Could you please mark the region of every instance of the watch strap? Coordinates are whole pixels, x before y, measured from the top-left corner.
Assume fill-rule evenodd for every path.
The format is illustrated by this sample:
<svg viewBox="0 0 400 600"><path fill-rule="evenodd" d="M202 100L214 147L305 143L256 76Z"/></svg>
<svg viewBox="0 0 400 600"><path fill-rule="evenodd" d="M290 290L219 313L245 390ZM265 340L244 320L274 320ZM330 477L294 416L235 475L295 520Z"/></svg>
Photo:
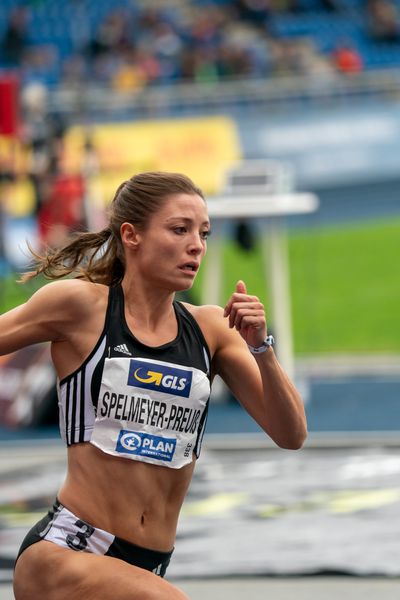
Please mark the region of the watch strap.
<svg viewBox="0 0 400 600"><path fill-rule="evenodd" d="M261 346L257 347L254 347L248 344L249 349L252 354L259 354L264 352L274 345L275 341L273 336L272 335L268 335L263 342Z"/></svg>

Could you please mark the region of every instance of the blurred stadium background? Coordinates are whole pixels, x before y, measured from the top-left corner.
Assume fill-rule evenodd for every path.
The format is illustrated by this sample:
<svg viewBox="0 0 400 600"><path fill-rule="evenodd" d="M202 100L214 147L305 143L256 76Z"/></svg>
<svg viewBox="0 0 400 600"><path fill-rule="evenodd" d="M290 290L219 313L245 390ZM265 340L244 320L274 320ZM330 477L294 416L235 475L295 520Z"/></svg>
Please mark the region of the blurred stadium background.
<svg viewBox="0 0 400 600"><path fill-rule="evenodd" d="M277 350L288 363L306 403L310 432L306 448L294 457L271 447L221 384L216 385L208 425L204 466L200 464L182 521L174 576L286 575L334 572L397 577L400 573L396 547L399 500L400 279L398 265L400 220L400 1L396 0L153 0L69 0L2 0L0 9L0 307L2 312L25 300L43 280L21 285L15 281L28 264L27 239L33 247L61 244L72 230L102 227L106 207L120 181L142 170L177 170L192 176L212 201L240 196L228 186L229 175L242 165L259 165L264 187L258 187L260 173L246 179L240 198L256 194L262 207L272 196L279 213L280 195L291 194L291 210L284 216L225 218L216 223L211 255L188 298L195 303L216 298L209 279L216 257L220 262L217 300L222 304L240 277L267 305L271 330L278 333L279 300L274 285L283 285L287 325L285 345L278 335ZM55 381L47 346L38 346L0 358L0 574L7 581L18 542L26 528L54 497L64 459L58 453ZM280 250L288 270L279 284L271 276L271 249L267 238L280 230ZM318 208L302 215L296 204L304 193L318 199ZM253 542L243 556L244 535ZM285 178L274 177L281 168Z"/></svg>

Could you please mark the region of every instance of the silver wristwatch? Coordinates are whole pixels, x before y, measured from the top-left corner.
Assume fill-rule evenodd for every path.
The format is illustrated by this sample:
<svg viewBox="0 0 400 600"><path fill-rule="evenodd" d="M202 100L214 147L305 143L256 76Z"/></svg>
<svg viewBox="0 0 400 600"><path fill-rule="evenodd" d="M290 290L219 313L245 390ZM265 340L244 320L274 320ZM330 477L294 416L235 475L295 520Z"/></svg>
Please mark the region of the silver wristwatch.
<svg viewBox="0 0 400 600"><path fill-rule="evenodd" d="M274 346L275 342L275 340L273 336L272 335L268 335L263 342L260 347L255 347L248 345L248 347L251 353L255 354L259 354L264 352L269 349L269 348Z"/></svg>

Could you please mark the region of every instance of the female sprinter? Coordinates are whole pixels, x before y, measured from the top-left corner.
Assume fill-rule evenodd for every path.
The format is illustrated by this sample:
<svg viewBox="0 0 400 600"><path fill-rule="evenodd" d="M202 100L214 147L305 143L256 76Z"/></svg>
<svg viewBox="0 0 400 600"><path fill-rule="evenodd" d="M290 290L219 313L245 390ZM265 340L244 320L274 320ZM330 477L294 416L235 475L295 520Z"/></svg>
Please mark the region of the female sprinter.
<svg viewBox="0 0 400 600"><path fill-rule="evenodd" d="M50 511L25 537L17 559L14 586L16 600L136 600L184 600L187 596L163 578L174 547L178 517L200 451L213 375L219 374L255 421L280 447L298 449L306 437L306 421L300 396L280 366L268 339L264 309L257 297L248 294L244 283L239 281L224 309L217 306L195 306L174 301L175 293L190 289L205 253L210 226L203 194L185 175L159 172L138 174L120 186L110 208L109 226L98 233L80 233L63 248L39 257L36 270L25 275L25 279L42 272L51 279L74 276L44 285L28 302L0 317L0 354L6 354L35 343L50 341L52 356L59 382L60 431L68 449L68 474Z"/></svg>

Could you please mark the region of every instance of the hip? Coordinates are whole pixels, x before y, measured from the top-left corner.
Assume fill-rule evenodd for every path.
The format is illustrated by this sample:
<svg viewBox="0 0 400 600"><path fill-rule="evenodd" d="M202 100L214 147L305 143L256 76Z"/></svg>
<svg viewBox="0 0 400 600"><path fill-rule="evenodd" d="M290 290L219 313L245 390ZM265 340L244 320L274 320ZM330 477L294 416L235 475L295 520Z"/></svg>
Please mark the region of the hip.
<svg viewBox="0 0 400 600"><path fill-rule="evenodd" d="M77 516L57 500L48 512L27 534L21 545L18 555L17 560L28 547L40 541L45 540L53 543L61 547L69 549L75 552L85 552L117 558L128 563L152 572L163 577L171 559L173 549L167 552L160 551L134 544L126 540L93 525Z"/></svg>

